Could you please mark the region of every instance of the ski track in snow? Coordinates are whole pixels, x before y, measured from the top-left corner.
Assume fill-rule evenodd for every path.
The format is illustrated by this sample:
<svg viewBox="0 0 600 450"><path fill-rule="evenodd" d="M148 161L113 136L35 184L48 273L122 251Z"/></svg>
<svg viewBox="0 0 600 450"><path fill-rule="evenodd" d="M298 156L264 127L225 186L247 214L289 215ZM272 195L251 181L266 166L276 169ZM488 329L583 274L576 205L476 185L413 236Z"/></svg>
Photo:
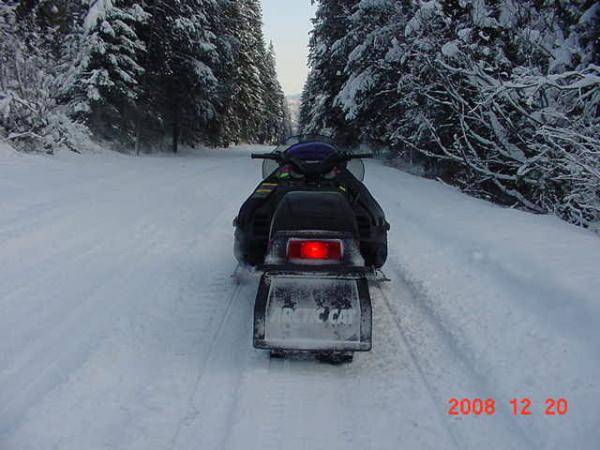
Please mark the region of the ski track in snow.
<svg viewBox="0 0 600 450"><path fill-rule="evenodd" d="M494 237L483 231L470 235L458 218L442 210L446 203L455 209L464 204L465 214L477 213L499 230L500 216L515 214L516 224L531 232L557 232L573 248L592 248L580 257L587 265L599 263L597 238L570 226L487 205L431 181L421 180L375 163L368 163L367 182L385 209L392 224L389 261L385 269L392 282L373 286L374 351L356 354L354 362L340 367L302 359L278 360L252 348L252 312L259 278L250 275L237 285L229 276L234 268L231 220L258 181L259 165L249 159L247 149L137 158L113 154L57 157L0 156L0 450L191 449L350 449L395 450L400 449L559 448L569 442L576 449L598 441L599 366L596 331L598 305L589 276L572 283L570 277L539 278L545 270L559 274L556 253L547 265L524 258L517 247L495 247ZM570 417L512 417L507 400L528 395L543 402L543 396L564 396L574 403ZM499 409L495 416L449 417L449 398L495 398ZM566 295L576 304L567 309L560 300ZM548 309L538 310L538 303L547 299ZM520 267L535 267L528 274Z"/></svg>

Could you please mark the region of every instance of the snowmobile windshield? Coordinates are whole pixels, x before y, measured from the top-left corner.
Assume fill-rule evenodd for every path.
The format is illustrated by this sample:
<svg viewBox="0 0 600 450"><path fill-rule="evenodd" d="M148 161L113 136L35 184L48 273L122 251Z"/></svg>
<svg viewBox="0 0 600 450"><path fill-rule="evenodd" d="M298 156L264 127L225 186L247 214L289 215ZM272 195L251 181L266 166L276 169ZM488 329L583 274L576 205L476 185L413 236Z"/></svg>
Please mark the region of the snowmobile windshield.
<svg viewBox="0 0 600 450"><path fill-rule="evenodd" d="M322 135L314 134L303 134L289 137L274 150L277 151L284 152L293 147L300 144L310 144L319 143L326 144L334 148L338 147L335 143L330 137Z"/></svg>
<svg viewBox="0 0 600 450"><path fill-rule="evenodd" d="M303 134L288 138L273 151L274 154L290 154L303 161L310 163L318 163L323 161L333 153L343 151L349 153L356 153L355 149L344 147L335 143L331 137L315 134ZM342 165L360 181L364 181L365 170L363 162L357 159L354 159ZM265 179L281 168L282 162L275 159L264 159L262 167L262 173L263 179ZM301 178L302 176L294 172L290 172L291 178ZM332 171L329 177L335 176Z"/></svg>
<svg viewBox="0 0 600 450"><path fill-rule="evenodd" d="M322 161L330 155L335 152L335 148L331 145L323 142L303 142L291 146L286 152L297 157L302 160L307 161Z"/></svg>

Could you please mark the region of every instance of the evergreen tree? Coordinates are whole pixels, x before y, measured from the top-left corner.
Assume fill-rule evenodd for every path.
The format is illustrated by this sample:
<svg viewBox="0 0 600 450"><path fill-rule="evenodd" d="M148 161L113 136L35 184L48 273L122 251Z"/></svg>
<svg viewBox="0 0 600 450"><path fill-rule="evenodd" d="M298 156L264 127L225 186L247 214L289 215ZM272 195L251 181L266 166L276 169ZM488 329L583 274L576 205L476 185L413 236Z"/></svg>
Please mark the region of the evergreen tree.
<svg viewBox="0 0 600 450"><path fill-rule="evenodd" d="M600 221L598 194L600 175L595 167L599 162L593 138L600 131L595 111L599 100L595 66L581 66L585 52L569 27L563 28L555 16L560 10L553 1L535 7L534 2L488 2L473 0L464 2L441 1L432 9L421 8L407 24L406 31L411 35L406 50L415 56L416 65L404 67L398 98L403 103L415 91L420 96L414 107L407 106L408 118L395 132L399 142L417 150L435 162L442 162L443 176L468 191L508 204L516 204L535 212L555 212L574 223L591 225ZM580 9L580 16L571 22L583 26L585 13ZM581 85L581 90L576 93L575 85ZM427 71L417 69L422 64Z"/></svg>
<svg viewBox="0 0 600 450"><path fill-rule="evenodd" d="M347 78L344 70L347 62L348 54L348 49L344 44L344 39L347 35L350 25L349 18L359 0L320 0L314 21L314 27L309 45L309 65L311 70L303 92L303 101L300 115L301 129L303 133L316 133L335 134L338 140L351 141L356 139L355 130L349 126L342 109L333 102Z"/></svg>
<svg viewBox="0 0 600 450"><path fill-rule="evenodd" d="M215 116L207 125L206 134L203 139L205 143L215 146L227 147L232 143L238 142L241 130L239 121L234 120L233 108L236 103L235 93L238 89L232 82L238 67L236 61L240 46L236 38L236 32L238 25L237 20L239 16L235 3L227 0L221 0L217 3L218 9L218 18L213 21L216 51L219 59L214 66L214 75L218 81L214 97Z"/></svg>
<svg viewBox="0 0 600 450"><path fill-rule="evenodd" d="M15 2L0 3L0 135L10 141L16 148L31 151L44 151L50 153L63 148L79 151L79 141L85 141L87 137L85 128L73 122L65 115L62 107L57 101L62 80L60 71L64 71L65 51L58 52L52 44L58 40L57 36L63 32L56 26L50 24L50 20L41 20L43 13L40 2ZM62 38L67 45L70 40L68 34L64 34Z"/></svg>
<svg viewBox="0 0 600 450"><path fill-rule="evenodd" d="M260 142L263 135L265 104L265 86L263 82L263 76L266 71L266 54L264 38L262 34L262 21L260 5L257 0L242 0L235 2L229 2L227 9L227 30L231 38L231 45L234 63L228 76L224 81L228 89L229 97L225 103L221 120L228 121L233 142Z"/></svg>
<svg viewBox="0 0 600 450"><path fill-rule="evenodd" d="M145 70L139 62L146 50L146 44L140 39L139 34L148 19L148 14L137 2L130 0L114 0L103 5L95 5L96 9L91 10L90 14L94 14L94 18L88 18L90 25L90 31L85 41L86 54L83 58L76 78L73 95L73 107L76 113L85 115L93 129L105 138L113 138L117 137L131 141L135 130L135 122L138 111L137 102L140 97L140 80Z"/></svg>
<svg viewBox="0 0 600 450"><path fill-rule="evenodd" d="M266 56L265 69L263 75L264 107L265 105L263 130L260 138L261 142L273 144L280 142L291 134L290 116L285 96L277 77L274 46L271 42Z"/></svg>
<svg viewBox="0 0 600 450"><path fill-rule="evenodd" d="M152 97L152 104L166 132L171 138L173 151L176 152L180 141L188 143L198 142L204 136L211 120L215 117L215 99L217 83L213 68L218 60L214 22L219 16L218 4L214 0L161 1L153 0L151 8L153 18L151 22L149 56L147 60L148 79L146 83L147 95Z"/></svg>
<svg viewBox="0 0 600 450"><path fill-rule="evenodd" d="M574 223L600 228L600 151L597 137L600 132L598 112L600 101L598 54L599 6L593 1L557 0L498 1L484 0L437 0L425 2L374 0L363 0L355 8L343 27L345 35L340 37L339 29L325 27L324 13L331 2L321 1L311 44L312 71L304 89L301 121L305 130L314 131L332 127L334 135L347 134L349 125L355 127L363 139L375 144L389 146L401 157L425 164L427 172L458 185L470 193L538 212L554 212ZM319 69L317 56L327 55L330 48L340 49L345 58L342 84L335 84L328 67ZM345 120L335 122L341 109ZM333 57L331 67L338 66Z"/></svg>
<svg viewBox="0 0 600 450"><path fill-rule="evenodd" d="M141 143L153 145L169 137L176 152L180 142L194 144L198 142L226 146L233 142L276 142L289 132L289 113L276 75L274 53L266 48L262 31L262 14L259 0L164 0L16 0L0 4L0 30L3 39L0 45L0 107L2 111L2 134L23 142L37 140L50 149L57 142L68 142L66 128L78 133L84 130L63 114L68 107L72 118L85 120L97 136L129 145L135 140L138 151Z"/></svg>
<svg viewBox="0 0 600 450"><path fill-rule="evenodd" d="M20 20L30 20L39 30L43 30L39 37L39 44L48 51L50 56L57 60L61 59L65 53L65 46L71 44L74 37L78 36L81 30L80 26L86 12L87 0L19 0L16 12Z"/></svg>
<svg viewBox="0 0 600 450"><path fill-rule="evenodd" d="M390 121L401 112L390 100L390 94L395 92L398 81L398 61L402 54L396 51L403 40L403 34L407 13L413 8L410 1L381 0L376 2L361 1L350 18L346 36L339 41L339 45L347 49L348 57L344 71L346 79L334 101L334 105L342 110L348 123L361 135L361 139L377 145L389 145L389 138L391 134Z"/></svg>

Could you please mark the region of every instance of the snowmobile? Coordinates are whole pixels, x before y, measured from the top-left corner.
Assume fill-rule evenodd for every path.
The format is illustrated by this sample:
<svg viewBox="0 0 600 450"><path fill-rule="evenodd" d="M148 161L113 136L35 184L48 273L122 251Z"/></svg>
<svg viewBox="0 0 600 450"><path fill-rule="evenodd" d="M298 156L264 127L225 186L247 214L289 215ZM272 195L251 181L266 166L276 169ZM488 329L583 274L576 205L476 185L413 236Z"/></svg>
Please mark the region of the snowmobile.
<svg viewBox="0 0 600 450"><path fill-rule="evenodd" d="M235 231L234 253L241 266L251 266L262 273L255 303L253 344L255 348L271 350L271 356L309 353L332 362L351 362L354 351L371 351L372 315L368 282L382 278L380 270L387 257L387 234L389 226L382 209L363 184L364 172L363 158L371 158L372 154L357 154L342 150L326 137L305 135L291 138L271 153L250 155L254 159L263 159L263 180L243 205L234 221Z"/></svg>

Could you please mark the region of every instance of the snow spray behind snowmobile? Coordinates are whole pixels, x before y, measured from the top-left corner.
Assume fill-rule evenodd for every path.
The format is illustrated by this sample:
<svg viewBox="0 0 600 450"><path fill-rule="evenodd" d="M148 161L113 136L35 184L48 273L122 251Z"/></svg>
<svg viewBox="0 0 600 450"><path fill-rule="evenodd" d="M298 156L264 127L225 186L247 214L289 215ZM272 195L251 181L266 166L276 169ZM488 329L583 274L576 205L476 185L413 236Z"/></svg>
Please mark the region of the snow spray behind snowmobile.
<svg viewBox="0 0 600 450"><path fill-rule="evenodd" d="M371 158L371 154L355 154L339 150L324 137L303 136L292 139L271 153L251 155L255 159L263 159L263 181L244 204L234 222L236 228L234 253L240 264L254 267L263 272L256 299L254 314L254 347L271 350L272 355L309 352L332 360L351 361L353 352L371 350L372 317L368 281L377 278L377 271L385 262L387 255L387 233L389 226L382 210L363 184L364 168L361 158Z"/></svg>

